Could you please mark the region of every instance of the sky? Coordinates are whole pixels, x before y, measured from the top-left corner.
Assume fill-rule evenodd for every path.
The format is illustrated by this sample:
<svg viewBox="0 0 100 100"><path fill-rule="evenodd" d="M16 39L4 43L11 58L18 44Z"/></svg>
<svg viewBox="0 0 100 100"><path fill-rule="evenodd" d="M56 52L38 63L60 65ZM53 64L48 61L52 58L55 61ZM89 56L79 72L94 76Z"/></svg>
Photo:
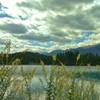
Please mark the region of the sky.
<svg viewBox="0 0 100 100"><path fill-rule="evenodd" d="M35 52L49 52L53 50L61 49L65 50L66 49L81 47L87 46L90 45L94 45L100 43L100 0L0 0L0 50L1 52L5 44L5 42L10 40L12 45L11 46L11 51L13 52L17 52L27 50Z"/></svg>

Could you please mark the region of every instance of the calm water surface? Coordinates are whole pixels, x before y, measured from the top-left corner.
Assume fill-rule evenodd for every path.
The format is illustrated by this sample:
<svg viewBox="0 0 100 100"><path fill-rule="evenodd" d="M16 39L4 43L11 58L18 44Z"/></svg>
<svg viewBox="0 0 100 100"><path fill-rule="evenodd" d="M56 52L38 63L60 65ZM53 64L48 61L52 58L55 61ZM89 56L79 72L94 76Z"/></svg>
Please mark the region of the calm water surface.
<svg viewBox="0 0 100 100"><path fill-rule="evenodd" d="M23 65L21 66L17 66L17 72L15 74L15 78L19 78L18 77L20 78L20 74L19 73L21 69L22 66L24 68L22 69L26 72L31 72L34 68L35 72L35 76L34 76L30 85L30 86L32 90L32 91L37 92L41 92L42 94L44 90L45 93L45 87L47 86L46 83L42 70L42 66L36 65ZM76 72L83 72L83 75L87 83L89 81L94 81L95 83L95 88L100 94L100 69L94 66L95 67L91 66L90 67L84 66L79 66L81 67L77 66L66 66L66 70ZM45 66L47 72L49 75L50 69L51 66ZM42 79L43 83L42 85L40 79ZM43 100L41 98L41 96L39 100ZM62 66L58 66L56 67L60 67ZM42 96L43 98L43 95Z"/></svg>
<svg viewBox="0 0 100 100"><path fill-rule="evenodd" d="M78 66L66 66L66 68L68 71L79 72L83 72L83 76L85 77L85 80L90 81L94 81L94 82L99 84L100 82L100 71L97 67L93 66L95 67L91 66L93 67L82 66L78 67L80 66L76 67ZM34 65L25 65L23 66L22 66L24 70L25 72L29 72L33 70L34 68L35 72L35 76L33 77L32 84L32 88L33 86L35 90L38 89L42 88L41 87L41 84L40 79L44 80L44 84L45 84L45 80L43 76L42 70L42 66ZM45 66L46 70L48 73L49 75L50 67L52 66ZM18 69L19 71L21 66L18 66ZM57 66L60 67L62 66Z"/></svg>

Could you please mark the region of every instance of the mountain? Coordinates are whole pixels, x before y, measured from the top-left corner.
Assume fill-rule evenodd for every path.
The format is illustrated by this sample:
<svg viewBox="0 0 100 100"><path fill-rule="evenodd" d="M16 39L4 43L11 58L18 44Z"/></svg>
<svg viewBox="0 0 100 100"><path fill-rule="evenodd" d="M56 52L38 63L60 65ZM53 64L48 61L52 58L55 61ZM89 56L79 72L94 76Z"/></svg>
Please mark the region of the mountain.
<svg viewBox="0 0 100 100"><path fill-rule="evenodd" d="M76 48L77 49L71 49L71 51L76 52L74 51L79 51L81 55L82 54L91 53L95 55L98 54L96 55L100 55L100 44L98 44L96 45L88 46Z"/></svg>
<svg viewBox="0 0 100 100"><path fill-rule="evenodd" d="M45 55L49 55L49 56L53 55L62 54L65 52L72 51L70 52L75 52L79 51L80 54L84 54L89 53L96 55L96 54L99 55L100 55L100 44L96 44L98 45L94 45L82 47L69 49L63 50L55 50L49 53L42 53Z"/></svg>
<svg viewBox="0 0 100 100"><path fill-rule="evenodd" d="M2 57L2 52L0 55L0 64L12 64L16 59L20 59L21 60L21 64L24 65L31 65L31 64L35 65L42 64L39 62L43 61L45 65L50 65L54 64L59 65L61 64L61 62L65 65L73 66L77 64L78 65L84 66L88 64L90 64L94 66L96 65L100 65L100 44L95 45L91 46L77 48L71 49L67 50L69 49L63 50L55 50L49 53L41 53L31 52L25 51L27 52L18 52L11 54L9 54L8 58L5 57L7 57L5 53ZM79 53L81 54L80 57L80 59L78 63L76 63L77 59L77 57ZM54 61L52 56L54 55L58 55L56 56L56 60Z"/></svg>
<svg viewBox="0 0 100 100"><path fill-rule="evenodd" d="M48 52L41 53L47 56L50 56L59 54L63 54L64 52L64 50L54 50L54 51L47 53Z"/></svg>

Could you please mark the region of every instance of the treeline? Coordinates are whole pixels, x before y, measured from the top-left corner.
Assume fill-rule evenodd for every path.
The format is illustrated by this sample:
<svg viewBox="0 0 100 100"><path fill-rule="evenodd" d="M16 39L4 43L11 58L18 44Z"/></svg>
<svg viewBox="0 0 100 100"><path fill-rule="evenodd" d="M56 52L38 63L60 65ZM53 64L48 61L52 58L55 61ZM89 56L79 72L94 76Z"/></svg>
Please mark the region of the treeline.
<svg viewBox="0 0 100 100"><path fill-rule="evenodd" d="M3 65L1 64L5 64L9 65L13 63L12 62L16 59L20 59L21 61L21 63L19 64L25 65L29 64L27 65L37 64L37 65L41 64L40 61L43 61L45 65L55 65L53 64L57 65L61 65L61 63L65 65L71 66L78 65L82 66L91 65L91 66L100 65L100 57L99 55L95 55L91 53L84 54L80 54L79 60L77 62L77 57L79 54L78 50L77 52L67 51L69 52L61 53L57 54L56 56L55 55L51 56L50 55L46 55L38 53L26 52L22 52L11 54L8 55L8 57L5 53L4 55L0 54L0 64ZM56 57L55 58L55 61L53 57L54 56Z"/></svg>

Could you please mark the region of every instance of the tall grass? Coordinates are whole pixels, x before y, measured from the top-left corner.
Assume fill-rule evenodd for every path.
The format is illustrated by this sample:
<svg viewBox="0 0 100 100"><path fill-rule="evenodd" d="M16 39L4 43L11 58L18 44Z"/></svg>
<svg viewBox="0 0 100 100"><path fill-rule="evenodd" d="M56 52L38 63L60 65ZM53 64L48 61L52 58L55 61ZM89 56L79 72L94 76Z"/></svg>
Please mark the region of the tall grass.
<svg viewBox="0 0 100 100"><path fill-rule="evenodd" d="M0 100L26 100L24 99L28 100L32 100L32 96L31 93L32 95L30 88L29 88L31 81L34 76L35 70L34 72L34 68L30 73L28 73L24 71L22 66L20 66L20 70L21 71L17 72L18 67L17 65L21 64L21 63L20 59L10 60L13 62L9 62L13 64L12 65L8 65L10 66L4 64L4 62L3 62L5 59L6 57L6 64L10 63L8 62L8 58L10 51L11 44L9 40L8 43L7 41L4 49L5 50L3 50L1 58L2 64L0 67ZM18 74L20 75L17 75Z"/></svg>
<svg viewBox="0 0 100 100"><path fill-rule="evenodd" d="M41 85L44 87L45 91L45 99L43 99L44 100L99 100L99 96L97 92L95 90L95 84L92 82L86 82L82 74L79 74L80 78L76 78L77 74L76 73L72 71L68 71L64 65L60 62L61 64L61 66L54 65L50 67L50 69L49 74L43 62L41 61L42 70L41 71L43 72L43 76L45 80L46 84L46 86L43 85L43 81L41 78ZM6 58L6 64L8 64L8 58L10 51L11 45L10 41L6 43L4 50L2 53L2 58L1 56L2 61L2 65L0 67L0 100L41 100L43 98L39 99L40 94L34 94L32 91L30 86L32 81L35 76L35 72L34 68L31 72L25 72L22 66L20 66L20 70L19 72L17 71L18 67L17 65L21 64L21 63L20 59L16 59L13 61L12 59L12 65L8 66L6 66L3 62L4 58ZM76 64L76 66L80 58L80 56L79 54L77 58ZM56 61L56 56L53 56L53 60Z"/></svg>
<svg viewBox="0 0 100 100"><path fill-rule="evenodd" d="M60 62L61 64L61 66L57 66L55 65L51 66L50 72L48 76L47 75L46 71L45 68L46 70L44 63L41 61L43 73L47 84L46 91L46 100L99 100L99 95L95 90L95 86L94 82L89 82L85 81L84 77L81 72L79 73L76 73L72 71L67 70L65 66ZM77 63L80 58L80 55L78 55L77 61ZM55 59L57 58L53 57L54 60L57 60ZM78 77L80 78L77 78L77 74L78 74Z"/></svg>

